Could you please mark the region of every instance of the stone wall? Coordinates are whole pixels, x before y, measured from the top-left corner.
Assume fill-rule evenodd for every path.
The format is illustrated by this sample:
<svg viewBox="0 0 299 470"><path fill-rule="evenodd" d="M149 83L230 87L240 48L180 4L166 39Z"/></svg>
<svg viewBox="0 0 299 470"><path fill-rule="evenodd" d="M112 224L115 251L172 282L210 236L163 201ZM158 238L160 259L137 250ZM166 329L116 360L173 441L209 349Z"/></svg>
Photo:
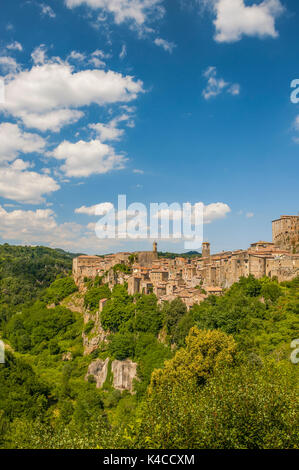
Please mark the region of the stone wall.
<svg viewBox="0 0 299 470"><path fill-rule="evenodd" d="M273 241L275 245L282 249L286 250L292 253L299 253L299 216L281 216L281 218L273 221L272 224L272 235Z"/></svg>

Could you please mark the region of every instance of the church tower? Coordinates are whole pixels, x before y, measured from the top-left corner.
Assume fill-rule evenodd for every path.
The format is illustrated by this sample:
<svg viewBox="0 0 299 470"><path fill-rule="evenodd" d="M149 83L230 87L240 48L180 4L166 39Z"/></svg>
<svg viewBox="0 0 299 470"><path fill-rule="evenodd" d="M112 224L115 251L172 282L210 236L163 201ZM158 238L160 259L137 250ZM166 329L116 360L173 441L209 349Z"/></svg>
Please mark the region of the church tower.
<svg viewBox="0 0 299 470"><path fill-rule="evenodd" d="M210 243L208 242L203 242L202 245L202 257L205 258L209 258L210 256Z"/></svg>
<svg viewBox="0 0 299 470"><path fill-rule="evenodd" d="M154 242L153 245L153 253L157 254L157 242Z"/></svg>

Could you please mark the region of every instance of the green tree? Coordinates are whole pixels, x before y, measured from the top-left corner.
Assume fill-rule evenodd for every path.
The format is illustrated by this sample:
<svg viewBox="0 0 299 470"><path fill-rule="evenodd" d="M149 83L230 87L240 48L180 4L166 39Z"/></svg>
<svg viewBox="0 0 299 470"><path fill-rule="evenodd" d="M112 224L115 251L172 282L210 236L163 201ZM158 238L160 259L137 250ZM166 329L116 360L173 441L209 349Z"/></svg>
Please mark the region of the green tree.
<svg viewBox="0 0 299 470"><path fill-rule="evenodd" d="M174 299L171 303L165 303L163 307L163 313L168 334L169 333L172 337L174 333L178 323L183 316L187 313L187 308L183 301L179 298Z"/></svg>
<svg viewBox="0 0 299 470"><path fill-rule="evenodd" d="M135 319L135 329L138 331L152 333L157 335L162 326L162 313L157 304L157 297L153 294L148 295L142 295L138 298L136 302Z"/></svg>
<svg viewBox="0 0 299 470"><path fill-rule="evenodd" d="M98 310L99 308L99 301L104 298L108 299L111 297L111 293L109 288L107 284L96 287L91 287L86 293L84 297L84 306L90 309L91 310Z"/></svg>
<svg viewBox="0 0 299 470"><path fill-rule="evenodd" d="M101 314L101 321L102 325L105 330L109 330L113 332L117 332L126 322L134 317L135 310L135 306L132 302L132 298L128 294L127 289L121 285L116 285L113 289L112 293L111 298L105 305Z"/></svg>

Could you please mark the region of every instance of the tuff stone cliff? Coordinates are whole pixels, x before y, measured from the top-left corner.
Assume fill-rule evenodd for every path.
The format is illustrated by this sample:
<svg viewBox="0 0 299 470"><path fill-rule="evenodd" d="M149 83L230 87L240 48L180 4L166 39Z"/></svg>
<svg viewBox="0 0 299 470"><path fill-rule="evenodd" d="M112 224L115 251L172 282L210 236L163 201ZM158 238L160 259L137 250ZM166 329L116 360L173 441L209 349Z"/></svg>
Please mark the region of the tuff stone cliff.
<svg viewBox="0 0 299 470"><path fill-rule="evenodd" d="M96 388L101 388L106 380L108 371L109 359L108 357L105 361L98 359L94 361L89 365L87 373L84 380L88 380L89 375L90 376L94 377L96 384Z"/></svg>
<svg viewBox="0 0 299 470"><path fill-rule="evenodd" d="M111 370L113 377L113 382L112 384L115 389L122 391L127 390L133 393L133 381L137 375L137 363L132 362L132 361L128 359L123 361L114 360L111 364ZM93 376L96 383L96 387L101 388L105 382L107 378L109 362L109 358L106 358L106 360L97 359L90 364L86 375L84 380L88 380L88 377Z"/></svg>
<svg viewBox="0 0 299 470"><path fill-rule="evenodd" d="M84 314L84 324L86 325L90 320L94 322L94 326L91 331L87 334L82 332L83 345L84 349L84 355L88 355L97 349L102 342L107 343L110 332L103 329L101 325L99 311L93 314L86 312Z"/></svg>
<svg viewBox="0 0 299 470"><path fill-rule="evenodd" d="M111 368L113 375L113 384L114 388L121 391L128 390L132 393L133 389L133 381L136 377L137 367L137 363L132 362L132 361L128 359L124 361L113 360Z"/></svg>

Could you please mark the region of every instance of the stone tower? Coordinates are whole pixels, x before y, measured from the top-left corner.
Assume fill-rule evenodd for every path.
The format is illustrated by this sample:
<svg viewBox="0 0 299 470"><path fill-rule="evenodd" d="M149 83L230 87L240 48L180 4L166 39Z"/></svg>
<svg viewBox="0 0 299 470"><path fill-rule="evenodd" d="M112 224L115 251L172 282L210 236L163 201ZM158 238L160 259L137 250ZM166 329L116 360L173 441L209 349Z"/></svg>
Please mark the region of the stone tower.
<svg viewBox="0 0 299 470"><path fill-rule="evenodd" d="M157 242L154 242L153 245L153 253L157 254Z"/></svg>
<svg viewBox="0 0 299 470"><path fill-rule="evenodd" d="M299 216L291 216L283 215L279 219L272 221L272 231L273 241L275 245L284 250L286 250L292 253L299 253Z"/></svg>
<svg viewBox="0 0 299 470"><path fill-rule="evenodd" d="M203 242L202 245L202 257L205 258L209 258L210 256L210 243L208 242Z"/></svg>

